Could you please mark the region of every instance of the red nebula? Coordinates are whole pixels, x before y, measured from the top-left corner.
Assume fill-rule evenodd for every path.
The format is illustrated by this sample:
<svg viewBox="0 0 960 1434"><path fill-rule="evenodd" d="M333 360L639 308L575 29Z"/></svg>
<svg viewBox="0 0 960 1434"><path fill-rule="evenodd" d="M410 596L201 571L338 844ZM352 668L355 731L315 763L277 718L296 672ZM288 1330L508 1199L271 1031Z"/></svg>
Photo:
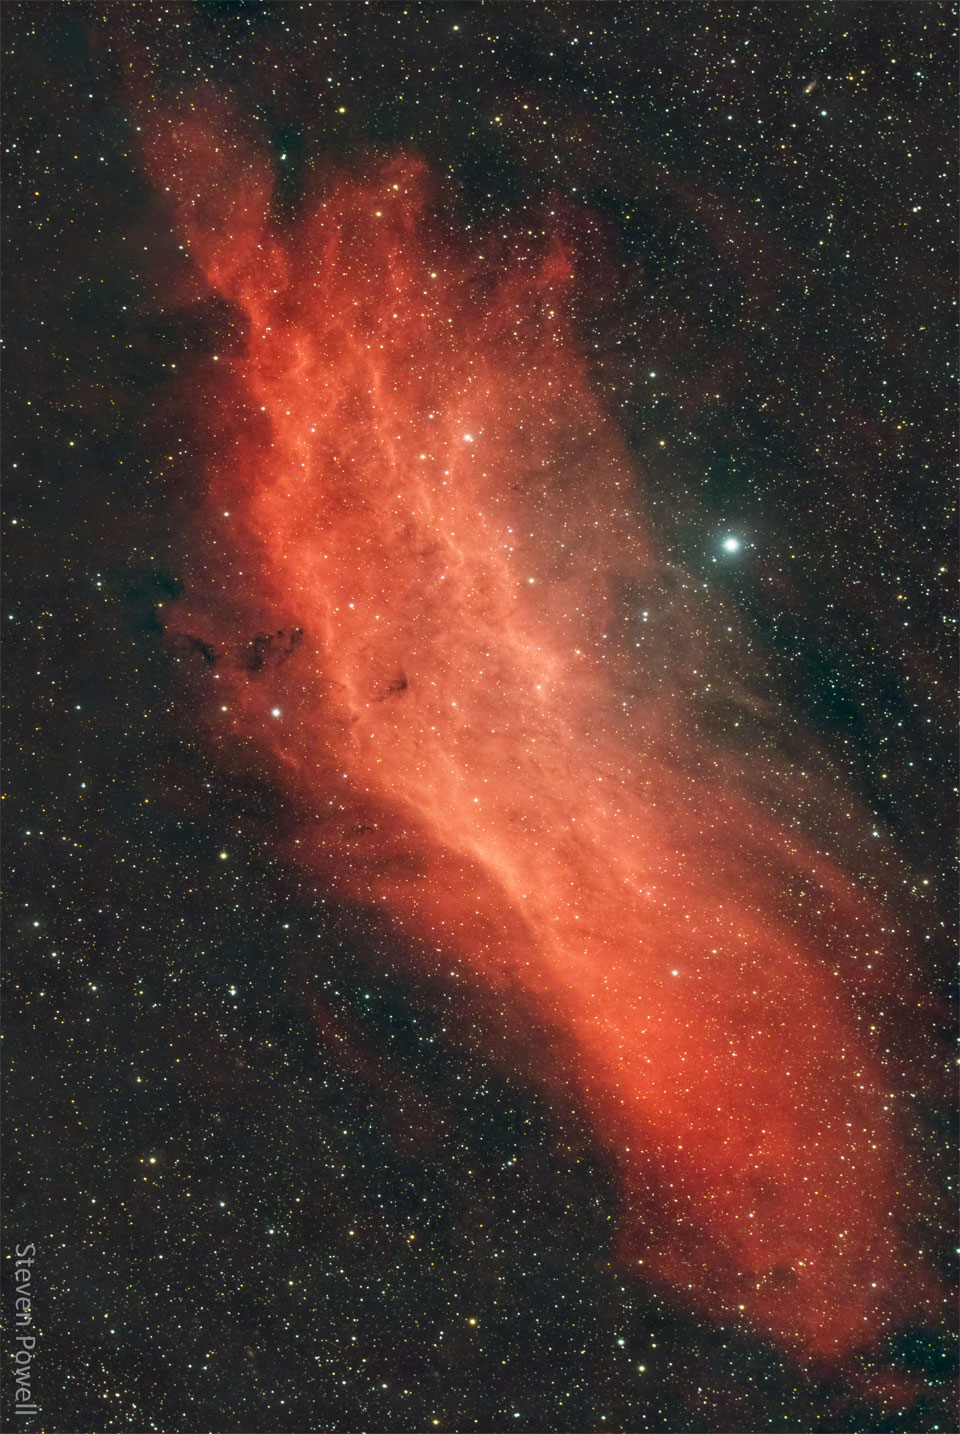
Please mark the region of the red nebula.
<svg viewBox="0 0 960 1434"><path fill-rule="evenodd" d="M286 854L340 901L373 910L408 942L411 963L430 951L563 1033L565 1068L540 1071L544 1084L573 1086L615 1159L622 1186L621 1256L641 1275L688 1306L727 1323L744 1319L785 1347L828 1362L866 1345L932 1297L932 1283L904 1241L904 1155L890 1086L861 1036L850 987L865 966L872 981L891 954L890 918L805 837L739 790L685 717L680 686L629 699L626 662L614 639L617 583L651 574L660 563L637 515L636 474L623 440L592 389L570 315L573 262L562 241L504 240L480 260L453 237L424 164L401 156L352 178L331 173L300 219L273 219L267 164L211 123L192 115L159 126L149 147L149 170L173 205L179 234L209 287L243 316L244 343L209 366L219 377L195 397L216 439L193 523L186 595L170 623L223 653L205 720L226 761L239 751L269 774L299 818Z"/></svg>

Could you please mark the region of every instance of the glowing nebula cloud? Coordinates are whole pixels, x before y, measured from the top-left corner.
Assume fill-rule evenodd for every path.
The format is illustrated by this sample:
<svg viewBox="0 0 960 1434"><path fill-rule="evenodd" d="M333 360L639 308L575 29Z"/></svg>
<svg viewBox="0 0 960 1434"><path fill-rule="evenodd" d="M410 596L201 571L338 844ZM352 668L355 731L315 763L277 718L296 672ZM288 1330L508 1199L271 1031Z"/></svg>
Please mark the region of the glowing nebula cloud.
<svg viewBox="0 0 960 1434"><path fill-rule="evenodd" d="M568 312L574 267L561 239L505 242L479 259L439 220L434 186L422 162L401 156L357 176L329 175L298 220L271 220L268 166L222 127L193 115L159 124L147 148L149 173L172 204L179 233L210 289L234 306L247 330L240 350L221 355L196 407L214 441L190 541L185 595L170 623L221 654L205 722L225 761L255 762L285 794L298 823L285 853L342 902L372 909L408 942L411 963L437 952L483 989L507 993L564 1036L565 1068L538 1072L545 1086L573 1085L620 1171L623 1262L684 1304L728 1323L743 1318L783 1346L828 1361L869 1343L931 1298L931 1283L904 1242L903 1152L890 1085L861 1037L845 971L879 968L891 955L883 913L801 835L734 787L686 717L680 688L639 700L612 633L618 584L651 574L659 563L637 511L637 476L621 436L593 392Z"/></svg>

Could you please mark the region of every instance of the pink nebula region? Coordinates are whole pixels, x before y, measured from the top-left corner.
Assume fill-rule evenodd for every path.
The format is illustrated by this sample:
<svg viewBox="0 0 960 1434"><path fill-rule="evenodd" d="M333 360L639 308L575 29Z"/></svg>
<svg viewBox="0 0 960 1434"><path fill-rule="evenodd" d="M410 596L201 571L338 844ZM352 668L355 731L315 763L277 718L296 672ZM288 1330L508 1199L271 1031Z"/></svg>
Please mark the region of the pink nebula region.
<svg viewBox="0 0 960 1434"><path fill-rule="evenodd" d="M421 160L401 155L347 175L330 170L296 219L274 217L269 164L226 127L195 114L158 123L147 146L147 167L206 288L233 307L243 340L215 358L194 399L209 451L190 523L185 595L168 621L221 653L202 722L223 761L266 773L296 819L283 851L328 897L378 913L419 975L434 961L523 1010L533 1029L560 1032L535 1071L544 1091L574 1090L620 1178L619 1257L640 1277L685 1307L727 1324L744 1323L796 1355L830 1364L864 1347L938 1297L906 1234L912 1216L897 1098L867 1042L856 996L859 969L873 982L899 959L889 913L754 792L749 797L689 719L683 685L634 681L638 649L617 641L619 592L660 567L629 449L593 389L572 314L576 260L561 235L477 238L451 221L451 206Z"/></svg>

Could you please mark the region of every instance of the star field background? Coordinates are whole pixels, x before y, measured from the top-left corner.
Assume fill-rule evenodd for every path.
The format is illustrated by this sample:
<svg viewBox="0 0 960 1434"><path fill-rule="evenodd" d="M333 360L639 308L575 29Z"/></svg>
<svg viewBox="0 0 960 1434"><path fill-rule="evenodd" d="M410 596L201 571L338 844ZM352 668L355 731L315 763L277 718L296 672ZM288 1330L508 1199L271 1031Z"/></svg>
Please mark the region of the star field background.
<svg viewBox="0 0 960 1434"><path fill-rule="evenodd" d="M389 976L373 933L335 911L273 854L285 813L269 788L224 776L191 728L181 656L162 635L163 610L182 590L176 555L201 459L177 393L237 339L222 305L170 306L179 242L141 170L131 96L158 103L206 81L232 93L270 146L281 178L278 202L295 210L315 164L412 145L453 185L469 227L521 226L546 195L561 195L601 216L607 242L589 274L584 336L598 389L635 451L658 539L670 561L743 626L751 682L789 713L753 742L817 741L907 860L902 917L917 934L914 979L930 1002L917 1033L930 1078L904 1091L916 1114L912 1137L933 1185L950 1186L956 1146L941 1044L950 1013L954 752L949 729L955 640L953 504L956 40L951 7L924 3L780 5L5 5L4 399L7 1244L37 1242L37 1428L56 1430L930 1430L955 1426L953 1329L901 1327L880 1350L826 1380L800 1374L762 1341L730 1336L622 1276L612 1256L617 1210L612 1176L584 1118L536 1093L518 1053L510 1080L494 1072L464 1034L462 998ZM950 1195L926 1228L927 1258L943 1265L954 1244ZM679 586L655 641L677 649L691 619Z"/></svg>

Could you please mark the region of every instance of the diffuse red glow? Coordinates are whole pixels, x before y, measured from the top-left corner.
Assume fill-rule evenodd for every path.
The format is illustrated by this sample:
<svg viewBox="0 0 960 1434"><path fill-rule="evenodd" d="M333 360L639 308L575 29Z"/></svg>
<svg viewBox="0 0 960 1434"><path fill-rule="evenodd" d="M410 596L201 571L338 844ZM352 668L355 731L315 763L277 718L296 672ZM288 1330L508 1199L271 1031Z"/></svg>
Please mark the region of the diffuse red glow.
<svg viewBox="0 0 960 1434"><path fill-rule="evenodd" d="M901 1242L900 1149L892 1099L833 971L838 948L849 958L885 947L879 912L805 841L716 777L676 698L625 704L622 662L607 639L616 581L649 572L657 562L634 511L635 476L621 437L592 392L566 311L572 264L558 240L525 254L519 242L483 264L463 258L432 216L432 186L421 163L400 158L359 179L331 179L304 218L282 229L267 219L271 184L258 158L199 121L175 122L156 135L150 168L172 197L181 234L208 283L244 315L249 331L242 354L219 359L220 441L194 531L191 581L174 623L224 651L242 655L256 633L275 634L252 661L220 664L208 721L217 743L253 749L302 817L288 854L341 899L375 908L417 947L440 951L480 984L517 991L567 1036L572 1077L622 1173L624 1259L686 1303L725 1321L743 1315L778 1342L829 1360L867 1343L927 1297L927 1280ZM645 1198L651 1167L658 1173L656 1221Z"/></svg>

